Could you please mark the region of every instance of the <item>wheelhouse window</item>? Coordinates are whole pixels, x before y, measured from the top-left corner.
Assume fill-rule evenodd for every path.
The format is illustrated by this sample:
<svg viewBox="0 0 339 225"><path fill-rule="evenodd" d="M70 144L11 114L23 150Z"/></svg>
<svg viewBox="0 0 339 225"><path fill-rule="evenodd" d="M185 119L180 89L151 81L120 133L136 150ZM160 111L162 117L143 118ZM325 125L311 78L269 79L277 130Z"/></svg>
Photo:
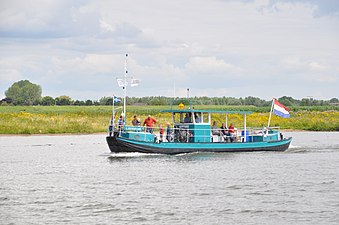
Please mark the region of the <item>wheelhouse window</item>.
<svg viewBox="0 0 339 225"><path fill-rule="evenodd" d="M173 113L173 119L174 123L183 123L184 121L184 114L182 113Z"/></svg>
<svg viewBox="0 0 339 225"><path fill-rule="evenodd" d="M201 112L195 112L194 115L194 119L195 123L202 123L202 117Z"/></svg>
<svg viewBox="0 0 339 225"><path fill-rule="evenodd" d="M203 114L202 112L202 119L203 123L209 123L209 117L208 113L204 112Z"/></svg>

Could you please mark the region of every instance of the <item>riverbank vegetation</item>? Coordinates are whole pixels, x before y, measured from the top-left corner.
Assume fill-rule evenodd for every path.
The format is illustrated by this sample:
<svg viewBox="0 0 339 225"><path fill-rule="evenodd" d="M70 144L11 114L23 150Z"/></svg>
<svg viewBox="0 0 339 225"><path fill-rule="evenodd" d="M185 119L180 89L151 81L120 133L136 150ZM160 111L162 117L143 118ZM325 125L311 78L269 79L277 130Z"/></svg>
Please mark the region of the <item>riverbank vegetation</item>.
<svg viewBox="0 0 339 225"><path fill-rule="evenodd" d="M64 95L54 98L50 96L41 96L42 90L40 85L34 84L27 80L22 80L15 83L5 91L6 98L0 100L0 134L48 134L71 133L94 133L106 131L112 114L113 97L103 97L99 100L73 100L70 96ZM132 120L133 115L137 115L142 121L150 114L158 120L158 125L171 121L171 115L160 113L161 110L168 109L171 105L175 108L180 103L187 105L193 104L196 109L213 109L220 110L251 111L254 113L247 117L247 125L251 127L261 127L267 125L272 100L263 100L257 97L249 96L244 98L226 97L192 97L188 100L162 96L149 96L145 97L126 97L128 107L127 114L127 125ZM311 98L295 99L291 97L284 96L277 99L278 101L286 106L290 109L291 119L283 119L279 117L273 116L270 126L279 126L283 129L322 131L339 131L339 101L336 97L329 100L319 100ZM233 114L228 117L228 122L235 124L238 128L243 127L243 119L241 115ZM219 125L226 120L225 115L216 115L211 119L217 121ZM122 107L121 98L116 98L116 107Z"/></svg>
<svg viewBox="0 0 339 225"><path fill-rule="evenodd" d="M27 80L22 80L15 83L5 91L6 98L0 100L0 106L6 106L11 105L18 106L22 105L49 106L59 105L60 106L70 105L79 106L87 106L112 105L113 97L103 97L98 100L73 100L70 96L64 95L54 98L50 96L42 96L42 90L40 85L34 84ZM271 105L272 100L264 100L257 97L250 96L243 98L228 97L224 96L222 97L209 97L205 96L199 97L195 96L190 98L189 100L193 105L206 105L229 106L243 106L250 105L260 107L266 107ZM299 100L287 96L283 96L278 99L279 102L288 107L305 106L339 106L339 101L336 97L329 100L320 100L309 97ZM180 99L171 97L159 96L147 96L143 97L127 97L127 105L156 105L158 106L175 104L176 101L188 101L187 99Z"/></svg>
<svg viewBox="0 0 339 225"><path fill-rule="evenodd" d="M54 98L50 96L31 98L7 97L1 100L0 101L0 106L23 106L21 105L50 106L106 106L112 105L113 97L103 97L98 100L75 100L66 95L64 95ZM264 100L257 97L249 96L244 98L226 97L208 97L204 96L202 97L192 97L189 101L194 105L224 106L245 106L268 107L272 104L272 100ZM147 96L145 97L127 97L127 105L151 106L174 105L178 102L184 101L187 106L189 104L187 99L180 99L171 97L159 96ZM304 98L300 100L290 97L284 96L277 99L279 102L288 107L299 107L320 106L320 108L324 106L339 106L339 99L335 98L331 98L330 100L321 100L310 98ZM116 104L121 106L121 102ZM24 96L23 94L19 96Z"/></svg>
<svg viewBox="0 0 339 225"><path fill-rule="evenodd" d="M2 106L0 109L0 134L52 134L75 133L91 133L106 132L112 113L112 106ZM321 131L339 131L339 106L292 106L291 109L291 118L285 119L272 115L271 126L280 126L281 129ZM204 105L195 105L195 109L235 110L240 111L245 110L254 112L247 116L247 126L252 127L258 127L267 126L270 107L242 106ZM134 115L138 116L142 123L149 113L161 124L165 125L167 121L171 122L171 115L168 113L160 113L161 110L170 108L167 106L128 106L127 111L127 124L130 124ZM243 116L234 114L228 116L228 122L233 124L239 128L243 127ZM226 120L225 115L215 115L212 119L217 121L219 125ZM120 115L121 110L117 112Z"/></svg>

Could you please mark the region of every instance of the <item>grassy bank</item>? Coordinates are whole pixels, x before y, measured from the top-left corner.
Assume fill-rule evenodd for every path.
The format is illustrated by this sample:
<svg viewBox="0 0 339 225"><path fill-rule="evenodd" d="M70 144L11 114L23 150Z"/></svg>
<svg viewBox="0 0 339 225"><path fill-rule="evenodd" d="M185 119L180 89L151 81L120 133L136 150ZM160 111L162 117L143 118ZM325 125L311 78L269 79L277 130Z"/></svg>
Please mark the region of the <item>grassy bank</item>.
<svg viewBox="0 0 339 225"><path fill-rule="evenodd" d="M14 106L2 106L0 109L0 134L51 134L74 133L91 133L106 132L112 111L111 106ZM272 117L271 126L279 126L283 129L308 130L317 131L339 131L339 109L325 108L304 108L292 108L291 119L285 119L275 116ZM247 125L251 127L258 127L267 125L269 108L261 108L249 106L195 106L196 109L238 110L248 110L254 112L247 117ZM128 106L127 121L129 124L135 114L143 121L149 113L158 120L159 124L164 124L168 121L171 121L171 115L160 113L161 109L168 109L168 106ZM229 123L233 123L238 127L243 127L243 117L240 115L229 115ZM217 115L211 118L220 124L225 121L225 115Z"/></svg>

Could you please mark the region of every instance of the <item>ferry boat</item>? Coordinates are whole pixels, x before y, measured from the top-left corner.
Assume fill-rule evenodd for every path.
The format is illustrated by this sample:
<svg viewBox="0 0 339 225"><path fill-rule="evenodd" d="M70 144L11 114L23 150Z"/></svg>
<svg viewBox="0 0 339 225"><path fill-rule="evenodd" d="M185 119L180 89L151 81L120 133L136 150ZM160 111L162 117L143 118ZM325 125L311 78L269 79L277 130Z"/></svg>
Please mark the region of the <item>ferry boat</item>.
<svg viewBox="0 0 339 225"><path fill-rule="evenodd" d="M116 153L121 152L134 152L149 153L172 154L199 152L242 152L265 151L284 151L288 149L292 139L291 137L287 138L280 132L279 127L259 128L254 129L246 127L246 116L252 112L238 111L226 111L206 110L184 109L179 109L175 110L163 110L162 113L171 113L173 122L169 141L160 141L157 135L146 131L146 127L140 126L126 126L116 127L106 138L109 147L111 151ZM242 114L244 117L244 122L245 126L241 129L236 129L230 135L226 135L219 130L219 134L213 134L211 127L211 114ZM185 115L190 115L191 120L188 123L184 121Z"/></svg>

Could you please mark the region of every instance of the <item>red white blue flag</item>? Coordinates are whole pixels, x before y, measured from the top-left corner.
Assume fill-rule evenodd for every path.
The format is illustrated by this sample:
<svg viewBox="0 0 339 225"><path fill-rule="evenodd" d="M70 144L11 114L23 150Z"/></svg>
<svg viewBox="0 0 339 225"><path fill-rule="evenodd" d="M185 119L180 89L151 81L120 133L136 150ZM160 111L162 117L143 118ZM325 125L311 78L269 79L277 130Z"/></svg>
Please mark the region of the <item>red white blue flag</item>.
<svg viewBox="0 0 339 225"><path fill-rule="evenodd" d="M275 99L274 98L274 102L273 111L275 115L285 118L290 118L289 109L280 103Z"/></svg>

